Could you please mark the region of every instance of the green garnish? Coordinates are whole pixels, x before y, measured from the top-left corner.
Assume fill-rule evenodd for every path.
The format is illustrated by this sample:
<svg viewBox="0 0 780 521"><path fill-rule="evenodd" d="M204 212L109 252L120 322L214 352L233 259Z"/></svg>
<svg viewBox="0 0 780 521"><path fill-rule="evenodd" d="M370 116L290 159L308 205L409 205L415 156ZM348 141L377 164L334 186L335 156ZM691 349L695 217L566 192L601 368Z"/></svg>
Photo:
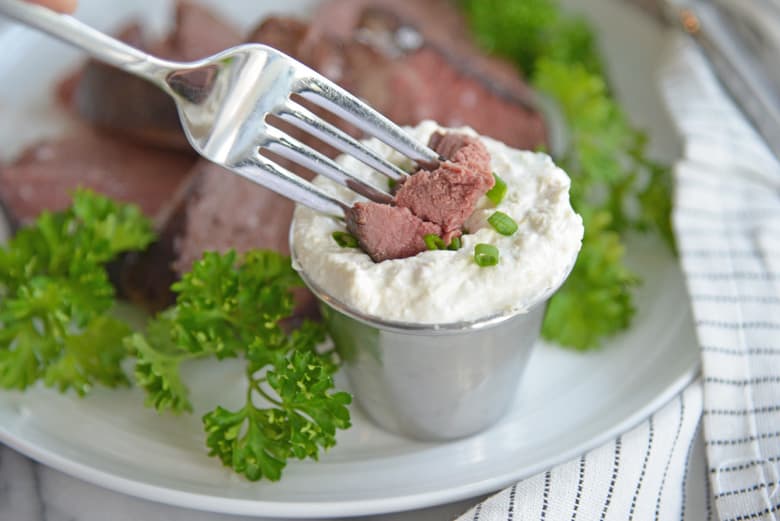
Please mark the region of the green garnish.
<svg viewBox="0 0 780 521"><path fill-rule="evenodd" d="M291 289L302 285L288 258L271 251L252 251L239 259L235 252L224 254L206 253L181 280L171 287L177 294L176 305L154 318L145 335L135 334L127 339L127 345L136 355L136 381L147 393L147 404L159 410L169 409L175 412L192 409L180 372L181 365L191 359L241 357L246 360L247 391L244 405L234 412L220 406L203 416L210 456L218 456L223 463L252 481L263 478L278 480L288 458L317 458L320 450L334 446L336 430L350 427L349 405L351 396L342 392L331 392L334 386L332 376L337 368L331 351L320 353L316 348L325 338L324 326L308 321L289 334L280 325L280 321L292 314L294 303Z"/></svg>
<svg viewBox="0 0 780 521"><path fill-rule="evenodd" d="M120 364L127 355L121 341L130 331L128 326L109 315L115 303L115 294L104 265L125 252L145 249L154 238L151 225L136 206L117 203L87 190L75 191L73 205L67 210L56 213L43 213L33 225L18 232L0 251L0 386L6 389L26 389L39 380L63 392L71 389L83 396L96 384L113 387L130 383Z"/></svg>
<svg viewBox="0 0 780 521"><path fill-rule="evenodd" d="M423 238L425 243L428 250L442 250L447 248L442 238L435 234L426 234Z"/></svg>
<svg viewBox="0 0 780 521"><path fill-rule="evenodd" d="M475 246L474 255L475 262L481 267L487 267L497 265L499 262L499 250L491 244L480 243Z"/></svg>
<svg viewBox="0 0 780 521"><path fill-rule="evenodd" d="M459 250L462 246L462 241L460 237L453 237L453 238L450 243L447 247L448 250L455 251Z"/></svg>
<svg viewBox="0 0 780 521"><path fill-rule="evenodd" d="M493 176L495 180L494 186L485 194L488 198L493 204L498 205L504 198L506 194L507 190L507 185L505 181L493 171Z"/></svg>
<svg viewBox="0 0 780 521"><path fill-rule="evenodd" d="M291 289L302 284L289 259L274 252L254 251L242 255L208 253L172 288L177 294L177 304L152 319L145 334L133 333L127 324L111 316L115 295L104 266L123 252L145 249L154 238L150 221L134 205L124 205L87 191L77 191L71 208L58 214L45 213L30 227L22 230L0 250L0 387L24 390L39 380L63 392L72 389L81 396L98 384L114 387L131 383L121 366L128 355L135 358L135 381L146 393L146 404L158 410L192 411L188 388L179 369L189 360L210 358L220 359L240 357L246 361L245 374L247 387L245 403L234 411L218 406L203 417L208 452L249 479L279 479L288 458L317 458L321 450L335 445L335 430L350 427L349 394L334 391L333 375L338 367L332 351L318 352L317 347L326 338L323 326L307 321L291 331L279 322L291 315L294 303Z"/></svg>
<svg viewBox="0 0 780 521"><path fill-rule="evenodd" d="M635 313L631 291L640 281L623 263L625 248L616 232L608 231L611 217L606 211L593 214L587 213L583 214L586 224L583 246L571 275L548 304L542 331L547 338L554 338L562 344L583 350L599 346L604 338L619 330L627 328Z"/></svg>
<svg viewBox="0 0 780 521"><path fill-rule="evenodd" d="M633 292L640 280L625 264L623 238L630 231L655 231L674 249L671 221L671 178L669 168L648 158L646 134L633 128L610 91L593 31L584 19L564 13L555 0L460 0L477 40L488 50L512 60L537 89L557 102L571 134L569 149L557 161L572 178L571 201L574 208L583 218L586 231L578 261L566 283L550 300L543 327L543 335L548 339L579 349L598 347L605 338L629 327L634 313Z"/></svg>
<svg viewBox="0 0 780 521"><path fill-rule="evenodd" d="M499 233L506 236L510 236L516 232L518 228L517 223L508 215L500 211L496 211L487 219L488 223Z"/></svg>
<svg viewBox="0 0 780 521"><path fill-rule="evenodd" d="M332 234L333 238L340 247L345 248L359 248L359 242L357 238L347 232L341 231L337 231Z"/></svg>

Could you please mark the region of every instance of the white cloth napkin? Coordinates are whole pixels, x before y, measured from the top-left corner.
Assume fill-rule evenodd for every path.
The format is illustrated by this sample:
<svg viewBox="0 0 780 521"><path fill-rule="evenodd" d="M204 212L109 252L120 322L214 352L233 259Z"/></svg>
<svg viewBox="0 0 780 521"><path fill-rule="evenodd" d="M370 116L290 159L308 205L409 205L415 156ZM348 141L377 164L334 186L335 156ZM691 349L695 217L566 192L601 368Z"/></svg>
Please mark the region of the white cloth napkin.
<svg viewBox="0 0 780 521"><path fill-rule="evenodd" d="M780 165L719 85L702 56L689 39L676 39L660 72L660 88L684 143L683 157L675 166L676 193L673 219L683 269L687 281L703 362L702 377L642 424L613 441L574 460L520 482L481 503L458 519L463 520L611 520L686 519L690 514L688 486L692 449L703 432L707 463L706 518L724 521L774 520L780 508Z"/></svg>
<svg viewBox="0 0 780 521"><path fill-rule="evenodd" d="M702 350L704 394L703 428L712 487L720 520L774 519L780 504L779 481L780 441L780 164L722 91L699 54L689 45L679 44L676 58L663 70L662 89L685 142L685 155L676 167L675 227Z"/></svg>

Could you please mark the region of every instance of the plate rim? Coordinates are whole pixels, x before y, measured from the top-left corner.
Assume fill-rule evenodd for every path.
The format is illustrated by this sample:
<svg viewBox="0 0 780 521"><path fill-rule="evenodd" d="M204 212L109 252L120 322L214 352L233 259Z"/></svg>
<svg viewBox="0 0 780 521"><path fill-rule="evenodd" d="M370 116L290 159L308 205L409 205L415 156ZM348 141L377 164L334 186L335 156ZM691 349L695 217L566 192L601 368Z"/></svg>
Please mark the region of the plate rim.
<svg viewBox="0 0 780 521"><path fill-rule="evenodd" d="M40 463L87 482L113 491L156 502L185 508L226 514L275 516L285 518L353 516L398 512L430 507L467 499L494 492L512 483L528 477L590 451L628 431L659 410L696 379L700 372L701 362L697 360L693 365L683 372L652 400L617 424L553 457L545 459L524 467L515 472L507 472L491 478L444 490L384 498L326 502L319 501L299 502L240 499L185 491L147 483L100 470L17 437L6 426L0 426L0 442Z"/></svg>

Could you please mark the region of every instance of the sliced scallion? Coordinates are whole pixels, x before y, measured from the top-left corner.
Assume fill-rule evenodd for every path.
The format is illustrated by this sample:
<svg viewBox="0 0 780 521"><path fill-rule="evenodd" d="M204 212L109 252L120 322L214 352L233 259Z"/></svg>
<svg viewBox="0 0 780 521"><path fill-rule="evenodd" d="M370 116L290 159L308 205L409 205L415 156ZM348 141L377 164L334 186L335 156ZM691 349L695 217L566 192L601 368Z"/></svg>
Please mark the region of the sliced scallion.
<svg viewBox="0 0 780 521"><path fill-rule="evenodd" d="M438 250L445 249L446 246L442 238L437 235L433 234L426 234L423 238L425 243L428 250Z"/></svg>
<svg viewBox="0 0 780 521"><path fill-rule="evenodd" d="M507 185L500 176L493 172L493 176L495 180L495 184L485 195L497 206L504 198L507 192Z"/></svg>
<svg viewBox="0 0 780 521"><path fill-rule="evenodd" d="M447 247L448 250L455 251L459 250L462 246L462 241L460 237L454 237L451 241L449 245Z"/></svg>
<svg viewBox="0 0 780 521"><path fill-rule="evenodd" d="M499 233L503 235L509 236L513 234L517 231L518 227L517 223L508 215L499 211L495 211L487 220L490 225Z"/></svg>
<svg viewBox="0 0 780 521"><path fill-rule="evenodd" d="M475 246L474 255L475 262L481 267L487 267L497 265L499 262L499 251L495 246L490 244L480 243Z"/></svg>
<svg viewBox="0 0 780 521"><path fill-rule="evenodd" d="M343 248L359 248L359 243L356 237L347 232L340 231L336 231L331 235L337 244Z"/></svg>

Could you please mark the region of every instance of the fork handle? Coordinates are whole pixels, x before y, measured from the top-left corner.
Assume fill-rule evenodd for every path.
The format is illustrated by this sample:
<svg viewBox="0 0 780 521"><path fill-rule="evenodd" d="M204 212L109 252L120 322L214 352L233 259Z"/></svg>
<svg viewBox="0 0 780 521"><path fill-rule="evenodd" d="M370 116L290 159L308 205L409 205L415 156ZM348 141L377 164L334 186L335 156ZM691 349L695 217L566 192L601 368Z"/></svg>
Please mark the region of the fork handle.
<svg viewBox="0 0 780 521"><path fill-rule="evenodd" d="M0 0L0 13L26 25L33 27L87 52L95 58L133 74L143 77L169 92L165 79L172 69L172 64L154 57L105 34L85 24L70 16L57 13L45 7L20 0Z"/></svg>

